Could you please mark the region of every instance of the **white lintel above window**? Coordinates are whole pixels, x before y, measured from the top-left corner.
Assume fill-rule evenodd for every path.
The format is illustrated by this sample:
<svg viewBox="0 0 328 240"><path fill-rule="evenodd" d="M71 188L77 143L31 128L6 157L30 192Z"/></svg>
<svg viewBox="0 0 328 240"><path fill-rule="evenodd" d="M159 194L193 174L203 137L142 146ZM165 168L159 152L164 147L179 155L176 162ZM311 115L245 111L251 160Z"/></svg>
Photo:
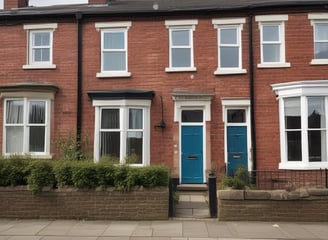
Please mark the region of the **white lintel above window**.
<svg viewBox="0 0 328 240"><path fill-rule="evenodd" d="M95 28L99 31L100 29L107 28L125 28L129 29L131 26L131 22L129 21L123 21L125 22L121 21L123 22L99 22L95 23Z"/></svg>

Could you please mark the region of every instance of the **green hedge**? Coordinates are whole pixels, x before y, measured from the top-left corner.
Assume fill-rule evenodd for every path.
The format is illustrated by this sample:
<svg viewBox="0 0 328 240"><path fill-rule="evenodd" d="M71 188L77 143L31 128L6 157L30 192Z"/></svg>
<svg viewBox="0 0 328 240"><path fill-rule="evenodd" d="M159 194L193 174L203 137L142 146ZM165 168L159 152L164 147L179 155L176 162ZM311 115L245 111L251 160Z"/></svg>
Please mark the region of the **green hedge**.
<svg viewBox="0 0 328 240"><path fill-rule="evenodd" d="M118 190L123 191L128 191L135 186L142 186L146 188L151 188L159 186L168 186L169 182L169 171L167 167L162 166L133 167L126 165L116 165L104 162L96 164L88 161L62 161L40 160L26 159L15 157L7 159L0 159L0 186L5 186L28 185L28 188L35 193L39 192L45 186L56 188L71 186L84 189L92 189L99 188L104 189L108 187L114 187Z"/></svg>

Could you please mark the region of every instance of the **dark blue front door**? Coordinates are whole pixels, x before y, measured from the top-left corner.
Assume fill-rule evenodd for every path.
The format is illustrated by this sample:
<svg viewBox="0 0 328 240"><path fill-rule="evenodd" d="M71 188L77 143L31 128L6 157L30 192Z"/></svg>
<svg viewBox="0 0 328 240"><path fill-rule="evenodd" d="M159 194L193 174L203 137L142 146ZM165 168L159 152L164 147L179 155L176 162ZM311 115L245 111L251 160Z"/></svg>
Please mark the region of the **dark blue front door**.
<svg viewBox="0 0 328 240"><path fill-rule="evenodd" d="M181 183L203 183L203 126L182 126L181 153L182 151L181 162Z"/></svg>
<svg viewBox="0 0 328 240"><path fill-rule="evenodd" d="M227 129L227 140L228 156L228 160L227 175L230 176L234 175L234 174L238 167L244 167L248 169L247 145L247 127L245 126L228 126Z"/></svg>

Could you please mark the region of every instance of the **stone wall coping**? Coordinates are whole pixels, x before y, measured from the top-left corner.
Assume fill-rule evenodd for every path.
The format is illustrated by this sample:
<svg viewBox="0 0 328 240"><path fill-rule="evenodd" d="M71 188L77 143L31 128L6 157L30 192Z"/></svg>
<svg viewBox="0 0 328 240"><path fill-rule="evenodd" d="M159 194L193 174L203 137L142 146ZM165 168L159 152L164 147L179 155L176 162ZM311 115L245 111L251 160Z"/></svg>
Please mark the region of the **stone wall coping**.
<svg viewBox="0 0 328 240"><path fill-rule="evenodd" d="M302 188L294 191L278 190L235 190L231 189L225 190L218 190L217 193L218 199L223 200L273 200L277 201L288 200L293 200L318 199L322 197L328 196L328 189L308 188Z"/></svg>

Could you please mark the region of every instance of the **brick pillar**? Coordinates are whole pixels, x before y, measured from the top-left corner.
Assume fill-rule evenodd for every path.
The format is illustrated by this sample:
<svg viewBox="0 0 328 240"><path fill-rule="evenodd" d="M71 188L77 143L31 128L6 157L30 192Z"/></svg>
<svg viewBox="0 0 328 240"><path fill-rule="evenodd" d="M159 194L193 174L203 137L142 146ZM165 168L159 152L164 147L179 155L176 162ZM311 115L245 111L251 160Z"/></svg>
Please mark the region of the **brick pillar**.
<svg viewBox="0 0 328 240"><path fill-rule="evenodd" d="M18 8L27 7L28 5L28 0L4 0L4 9L7 10L14 8Z"/></svg>

